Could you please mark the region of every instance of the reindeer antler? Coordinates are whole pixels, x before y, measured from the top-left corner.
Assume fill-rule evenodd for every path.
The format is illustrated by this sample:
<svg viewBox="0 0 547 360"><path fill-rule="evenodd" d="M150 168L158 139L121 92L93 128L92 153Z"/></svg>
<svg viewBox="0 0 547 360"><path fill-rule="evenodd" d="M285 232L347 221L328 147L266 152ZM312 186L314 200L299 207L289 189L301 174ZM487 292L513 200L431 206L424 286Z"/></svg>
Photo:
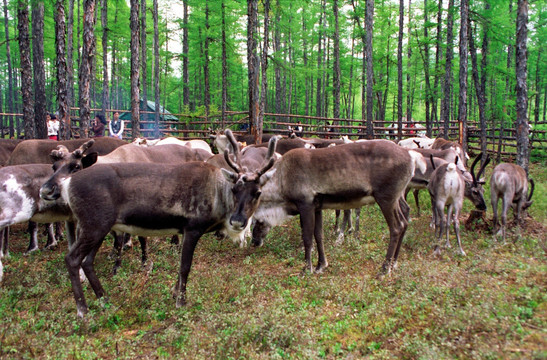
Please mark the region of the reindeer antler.
<svg viewBox="0 0 547 360"><path fill-rule="evenodd" d="M229 166L239 173L243 172L242 171L241 162L240 160L241 158L239 146L233 134L230 129L226 129L225 134L228 139L234 150L234 155L236 163L233 162L230 158L228 149L225 149L224 154L225 161L227 162Z"/></svg>
<svg viewBox="0 0 547 360"><path fill-rule="evenodd" d="M67 147L63 145L59 145L55 148L57 149L52 150L50 154L50 157L55 161L63 159L70 154L70 153Z"/></svg>
<svg viewBox="0 0 547 360"><path fill-rule="evenodd" d="M84 143L77 149L73 151L72 155L76 158L81 158L86 150L94 144L95 140L92 139Z"/></svg>
<svg viewBox="0 0 547 360"><path fill-rule="evenodd" d="M482 157L482 153L480 153L475 159L472 164L471 169L471 173L473 181L473 184L477 185L477 178L474 170L476 165L481 158Z"/></svg>
<svg viewBox="0 0 547 360"><path fill-rule="evenodd" d="M275 162L275 158L274 156L277 143L280 137L278 136L273 136L269 141L267 156L268 162L264 167L257 172L257 174L259 177L263 175L266 172L273 166Z"/></svg>

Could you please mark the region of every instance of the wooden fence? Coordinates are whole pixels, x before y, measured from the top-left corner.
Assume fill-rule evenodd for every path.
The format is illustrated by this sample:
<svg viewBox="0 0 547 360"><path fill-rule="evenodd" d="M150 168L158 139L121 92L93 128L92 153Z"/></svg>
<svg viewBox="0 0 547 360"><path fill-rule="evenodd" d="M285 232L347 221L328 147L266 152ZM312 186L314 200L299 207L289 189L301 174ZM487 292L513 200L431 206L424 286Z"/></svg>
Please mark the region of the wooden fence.
<svg viewBox="0 0 547 360"><path fill-rule="evenodd" d="M264 117L264 133L273 133L287 136L290 132L288 127L297 125L302 127L304 137L338 138L345 135L354 140L366 133L366 125L362 120L329 118L299 115L266 113ZM195 138L208 139L212 131L225 128L230 128L237 133L245 133L248 126L248 111L228 111L224 120L220 114L206 116L197 116L185 114L169 114L177 117L180 121L160 121L160 133L164 136L173 136L183 139ZM516 129L487 128L487 151L492 154L496 154L505 158L514 158L516 154ZM536 158L547 158L547 130L547 122L533 123L533 128L530 132L530 139L531 157ZM480 127L477 121L469 121L468 144L470 152L477 154L480 150ZM374 138L397 140L398 136L397 130L390 132L386 128L392 121L374 121L373 128ZM141 128L140 132L143 137L153 138L155 131L155 123L151 121L141 121ZM15 122L22 120L22 114L12 114L0 113L2 136L6 134L7 121L8 117L13 117ZM72 108L71 117L73 134L78 137L79 119L77 115L78 108ZM403 122L403 138L416 136L416 131L423 129L410 128L410 122ZM459 123L451 122L449 128L449 138L455 140L459 139ZM444 128L444 124L432 124L432 136L437 137ZM131 132L131 124L126 123L124 139L130 140ZM108 114L116 111L121 114L129 110L107 110ZM92 113L103 111L100 109L91 109ZM425 122L417 121L417 123L425 127Z"/></svg>

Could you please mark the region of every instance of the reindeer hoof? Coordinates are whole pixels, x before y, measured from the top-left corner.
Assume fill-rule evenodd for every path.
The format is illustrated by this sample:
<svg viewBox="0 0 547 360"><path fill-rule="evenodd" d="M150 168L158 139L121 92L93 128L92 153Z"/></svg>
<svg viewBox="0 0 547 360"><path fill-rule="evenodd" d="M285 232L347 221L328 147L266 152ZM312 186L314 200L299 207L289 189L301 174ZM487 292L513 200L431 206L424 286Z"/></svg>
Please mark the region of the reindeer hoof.
<svg viewBox="0 0 547 360"><path fill-rule="evenodd" d="M38 247L34 247L34 248L29 249L23 254L27 256L36 251L40 249Z"/></svg>
<svg viewBox="0 0 547 360"><path fill-rule="evenodd" d="M56 240L55 242L54 242L50 244L46 245L44 249L47 250L56 250L58 243Z"/></svg>

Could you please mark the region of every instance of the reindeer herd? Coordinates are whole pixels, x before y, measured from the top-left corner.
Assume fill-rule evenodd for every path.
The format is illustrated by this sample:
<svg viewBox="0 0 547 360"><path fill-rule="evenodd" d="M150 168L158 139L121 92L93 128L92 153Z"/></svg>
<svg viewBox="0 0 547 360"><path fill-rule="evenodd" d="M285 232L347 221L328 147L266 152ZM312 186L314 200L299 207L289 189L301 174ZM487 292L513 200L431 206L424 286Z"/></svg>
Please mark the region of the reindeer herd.
<svg viewBox="0 0 547 360"><path fill-rule="evenodd" d="M345 210L344 223L351 219L350 211L374 202L378 205L389 229L389 243L380 274L386 275L395 268L402 243L410 221L410 208L406 201L407 192L413 190L419 215L418 191L427 189L431 197L434 233L438 243L444 235L449 248L449 229L452 222L461 255L465 255L460 239L459 220L464 198L469 199L480 212L486 210L482 177L489 159L475 172L481 154L474 160L469 172L466 165L468 157L459 144L442 139L417 138L404 140L399 145L387 140L307 139L296 137L265 136L266 143L242 147L242 143L251 144L253 139L235 136L230 130L214 135L214 145L220 153L215 155L204 140L183 141L173 138L154 141L139 139L130 144L114 138L81 139L68 141L34 140L1 143L0 194L0 282L3 274L2 259L8 255L8 226L29 221L30 243L27 252L38 250L36 222L48 224L48 241L45 248L54 248L62 234L58 225L54 231L53 223L65 220L68 251L65 258L79 317L86 314L87 306L81 282L84 274L97 297L103 297L105 292L94 270L94 259L106 236L112 232L117 256L114 272L119 266L124 234L139 236L143 254L142 261L146 261L146 237L182 234L179 271L174 293L177 307L186 304L186 288L196 244L203 234L211 232L230 238L240 246L246 246L250 234L253 246L261 246L271 228L284 223L287 218L299 215L305 259L304 272L321 273L328 267L323 241L323 209ZM512 206L517 221L531 204L534 183L518 165L502 163L495 168L490 181L492 207L494 211L494 234L506 239L507 211ZM318 257L317 264L313 267L312 254L314 239ZM501 225L498 220L497 203L502 198ZM439 243L434 250L437 254L443 246Z"/></svg>

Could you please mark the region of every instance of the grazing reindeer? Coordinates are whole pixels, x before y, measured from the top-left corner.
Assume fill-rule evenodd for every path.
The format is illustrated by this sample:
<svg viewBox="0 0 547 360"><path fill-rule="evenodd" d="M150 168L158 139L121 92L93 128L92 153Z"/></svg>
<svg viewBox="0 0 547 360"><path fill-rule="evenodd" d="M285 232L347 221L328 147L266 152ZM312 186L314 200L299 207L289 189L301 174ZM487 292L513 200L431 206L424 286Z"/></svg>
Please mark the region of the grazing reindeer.
<svg viewBox="0 0 547 360"><path fill-rule="evenodd" d="M270 172L273 176L263 189L262 201L254 216L257 222L253 230L253 245L261 246L264 237L271 226L279 225L288 217L299 214L305 253L305 271L313 271L312 266L311 253L315 236L318 255L318 262L315 272L322 272L328 265L323 248L322 209L351 209L376 202L384 215L390 231L390 240L385 262L382 267L383 273L388 273L396 264L397 258L408 223L407 217L409 208L403 197L405 188L413 175L416 166L425 167L425 162L420 154L405 149L385 140L369 140L371 141L312 150L296 149L285 154Z"/></svg>
<svg viewBox="0 0 547 360"><path fill-rule="evenodd" d="M468 197L479 210L486 210L486 205L484 200L482 184L480 177L490 160L489 157L482 166L477 175L475 175L474 169L482 154L475 159L472 165L471 171L472 181L470 181L465 174L458 170L456 163L446 163L436 168L432 155L429 156L434 170L429 181L428 188L430 194L433 211L433 220L435 227L435 236L440 240L444 230L446 233L446 247L450 247L449 238L449 229L452 218L452 212L454 212L454 229L458 243L461 255L466 256L461 244L459 228L459 215L463 205L463 201L464 197ZM444 215L444 208L448 206L447 219ZM440 247L436 246L435 254L440 254ZM457 157L456 162L458 161L459 157Z"/></svg>
<svg viewBox="0 0 547 360"><path fill-rule="evenodd" d="M531 186L531 190L529 196L527 196L528 190L528 179L526 173L523 168L515 164L506 163L502 163L496 166L491 176L491 202L494 215L493 219L494 225L494 236L498 236L501 231L503 243L505 243L506 232L507 212L509 205L513 207L515 219L519 222L521 213L532 205L533 201L531 200L534 189L534 183L532 179L529 179ZM499 198L502 198L501 225L499 228L497 207Z"/></svg>
<svg viewBox="0 0 547 360"><path fill-rule="evenodd" d="M56 200L60 195L69 206L77 225L77 238L65 258L79 317L83 317L87 312L87 306L78 273L80 265L97 297L101 298L105 293L95 272L94 259L104 238L111 229L137 235L170 235L174 233L184 234L178 278L174 292L177 307L186 304L186 286L196 245L201 236L208 232L221 231L238 240L245 232L252 216L260 201L261 189L271 176L265 174L274 164L273 158L258 171L245 173L231 160L225 150L225 159L236 172L218 168L203 162L190 162L183 164L124 163L95 165L74 174L57 185L62 187L60 192L43 191L40 195L48 200Z"/></svg>

